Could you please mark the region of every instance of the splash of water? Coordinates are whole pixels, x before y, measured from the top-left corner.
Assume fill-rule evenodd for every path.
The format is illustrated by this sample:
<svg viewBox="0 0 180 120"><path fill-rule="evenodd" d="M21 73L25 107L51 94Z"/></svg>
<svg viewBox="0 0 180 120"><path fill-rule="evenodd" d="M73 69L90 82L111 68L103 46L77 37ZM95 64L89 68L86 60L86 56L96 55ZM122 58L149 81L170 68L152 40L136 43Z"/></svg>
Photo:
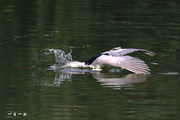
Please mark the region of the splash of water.
<svg viewBox="0 0 180 120"><path fill-rule="evenodd" d="M56 61L54 62L63 64L68 61L72 61L72 54L71 56L72 48L71 50L66 56L65 52L63 50L55 49L46 49L42 50L43 54L46 55L54 53L55 57L55 59Z"/></svg>

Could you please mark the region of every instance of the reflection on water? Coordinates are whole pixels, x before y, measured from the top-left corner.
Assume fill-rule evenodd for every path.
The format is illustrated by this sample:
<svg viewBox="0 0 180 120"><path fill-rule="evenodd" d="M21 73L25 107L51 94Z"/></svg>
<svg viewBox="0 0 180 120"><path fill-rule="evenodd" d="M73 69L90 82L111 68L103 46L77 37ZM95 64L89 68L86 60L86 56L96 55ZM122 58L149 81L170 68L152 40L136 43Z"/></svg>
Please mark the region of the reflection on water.
<svg viewBox="0 0 180 120"><path fill-rule="evenodd" d="M126 88L130 88L133 87L133 84L138 83L144 82L146 79L147 75L139 74L130 74L123 76L115 75L106 73L96 72L89 69L85 69L71 68L60 68L62 69L47 69L49 70L53 70L55 75L54 78L50 78L44 77L47 79L41 79L42 76L39 76L41 80L39 82L38 80L38 85L42 86L51 87L58 87L66 80L71 81L73 74L89 74L100 83L101 86L106 87L112 87L114 89ZM116 71L112 69L111 69L110 71ZM119 73L121 71L119 71L115 73ZM55 67L57 68L57 66ZM52 68L51 66L50 68ZM46 72L48 72L47 70Z"/></svg>
<svg viewBox="0 0 180 120"><path fill-rule="evenodd" d="M64 80L69 80L70 82L72 74L71 73L67 73L59 72L55 71L55 75L54 78L42 79L40 77L40 81L39 79L36 79L37 85L49 87L59 87L61 85Z"/></svg>
<svg viewBox="0 0 180 120"><path fill-rule="evenodd" d="M125 76L121 77L116 77L110 76L106 74L101 74L102 73L98 74L93 74L93 77L99 82L100 82L101 85L107 87L111 87L115 89L119 89L125 87L125 88L129 88L132 87L133 84L137 83L141 83L145 81L147 76L148 75L136 74L129 74Z"/></svg>
<svg viewBox="0 0 180 120"><path fill-rule="evenodd" d="M138 83L144 82L146 79L147 75L137 74L129 74L125 76L118 76L118 77L111 75L99 72L95 72L91 70L87 69L68 68L67 68L63 68L65 69L54 70L55 76L54 78L49 78L49 80L44 80L40 78L41 79L40 83L37 84L39 85L49 87L57 87L61 85L65 80L71 81L72 75L75 74L84 74L88 73L93 76L93 78L97 80L100 84L101 85L105 87L111 87L115 89L119 89L123 87L125 88L128 87L132 87L133 84Z"/></svg>
<svg viewBox="0 0 180 120"><path fill-rule="evenodd" d="M157 74L164 75L178 75L180 73L176 72L168 72L166 73L159 73Z"/></svg>

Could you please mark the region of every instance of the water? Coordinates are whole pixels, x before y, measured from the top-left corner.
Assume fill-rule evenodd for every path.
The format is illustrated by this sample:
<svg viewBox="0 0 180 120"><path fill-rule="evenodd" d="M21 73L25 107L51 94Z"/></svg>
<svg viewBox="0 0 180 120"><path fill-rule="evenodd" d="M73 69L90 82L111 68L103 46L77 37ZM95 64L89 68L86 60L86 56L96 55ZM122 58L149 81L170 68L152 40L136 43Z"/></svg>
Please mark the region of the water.
<svg viewBox="0 0 180 120"><path fill-rule="evenodd" d="M63 50L55 49L44 49L39 52L41 53L38 53L38 56L41 56L51 54L53 53L55 56L55 63L63 64L68 61L72 61L72 54L71 56L72 48L71 50L66 56L65 52Z"/></svg>
<svg viewBox="0 0 180 120"><path fill-rule="evenodd" d="M167 120L171 119L176 120L180 119L180 107L179 103L180 99L179 91L180 81L180 63L179 59L180 43L180 17L179 13L180 9L180 4L176 1L132 1L98 0L95 2L85 0L83 1L38 1L33 0L29 2L21 0L11 1L7 0L1 2L0 7L0 88L0 119L5 120L13 119L44 120L68 119L77 120L83 119L104 120L127 120L136 119L145 120L160 119ZM67 60L85 61L91 57L105 51L118 46L125 48L138 48L150 50L156 53L156 57L149 57L140 53L131 54L145 61L151 69L151 74L146 76L134 74L125 70L112 68L101 72L95 72L88 69L54 69L60 66Z"/></svg>

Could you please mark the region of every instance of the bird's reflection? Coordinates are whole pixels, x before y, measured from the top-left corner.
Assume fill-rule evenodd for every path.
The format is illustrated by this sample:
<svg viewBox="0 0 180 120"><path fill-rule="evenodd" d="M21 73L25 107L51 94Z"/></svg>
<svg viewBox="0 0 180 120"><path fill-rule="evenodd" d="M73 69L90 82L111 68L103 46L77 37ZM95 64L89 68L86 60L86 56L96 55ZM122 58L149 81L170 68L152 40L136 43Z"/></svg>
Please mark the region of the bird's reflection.
<svg viewBox="0 0 180 120"><path fill-rule="evenodd" d="M129 74L122 77L123 76L119 76L119 77L106 74L99 73L97 74L92 74L93 77L99 82L101 86L108 87L112 87L114 89L119 89L124 87L127 88L131 88L133 84L138 83L144 82L146 79L147 75L139 74Z"/></svg>
<svg viewBox="0 0 180 120"><path fill-rule="evenodd" d="M97 82L99 82L101 86L106 87L112 87L114 89L120 89L124 87L129 88L131 88L133 84L138 83L144 82L146 79L147 75L139 74L129 74L124 76L120 76L119 73L122 70L117 70L112 69L105 73L92 71L91 69L87 69L69 68L62 68L57 65L53 65L47 70L53 70L55 74L55 76L53 80L53 82L47 81L49 82L42 81L44 82L40 84L43 86L56 86L56 87L60 86L63 82L63 81L67 80L71 81L72 75L75 74L85 74L87 73L91 75L92 77L93 78L97 80ZM116 72L115 74L114 72L115 70ZM116 74L117 72L118 74ZM112 72L113 71L113 74Z"/></svg>

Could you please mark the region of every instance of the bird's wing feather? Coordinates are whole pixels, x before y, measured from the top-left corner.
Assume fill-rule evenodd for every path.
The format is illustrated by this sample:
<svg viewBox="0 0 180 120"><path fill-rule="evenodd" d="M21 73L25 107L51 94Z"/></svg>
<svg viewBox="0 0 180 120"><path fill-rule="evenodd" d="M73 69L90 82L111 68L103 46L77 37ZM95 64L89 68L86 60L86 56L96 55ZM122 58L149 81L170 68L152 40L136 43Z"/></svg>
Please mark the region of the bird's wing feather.
<svg viewBox="0 0 180 120"><path fill-rule="evenodd" d="M142 52L145 54L146 54L150 56L154 56L156 54L154 52L142 49L138 49L128 48L130 49L125 49L113 50L107 51L102 53L102 54L106 54L114 56L121 56L134 52L139 52L137 51Z"/></svg>
<svg viewBox="0 0 180 120"><path fill-rule="evenodd" d="M106 65L110 65L116 67L120 67L128 70L138 74L148 74L150 70L148 66L144 63L145 62L137 58L128 56L112 56L102 55L96 59L93 63L92 65L96 66L97 65L102 65L100 66Z"/></svg>

